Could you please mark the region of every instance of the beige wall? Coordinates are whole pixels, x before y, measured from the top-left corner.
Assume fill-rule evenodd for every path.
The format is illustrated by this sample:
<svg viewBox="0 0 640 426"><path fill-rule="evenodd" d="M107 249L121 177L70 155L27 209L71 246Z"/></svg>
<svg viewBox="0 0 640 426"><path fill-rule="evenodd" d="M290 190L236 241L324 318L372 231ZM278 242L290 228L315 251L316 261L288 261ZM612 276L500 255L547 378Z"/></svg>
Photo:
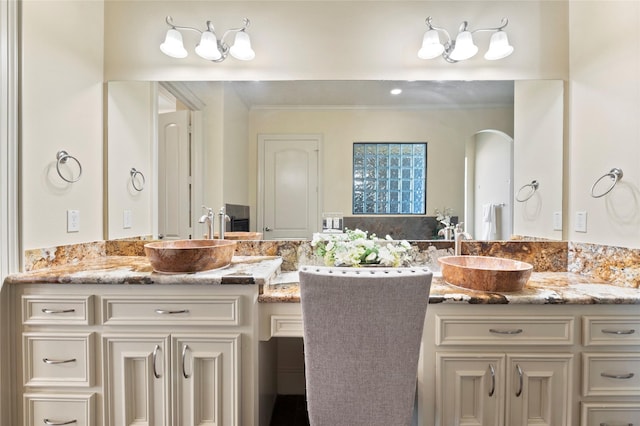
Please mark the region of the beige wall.
<svg viewBox="0 0 640 426"><path fill-rule="evenodd" d="M637 166L640 160L639 85L640 66L639 3L624 1L565 2L561 1L452 1L430 2L379 1L254 1L190 1L38 1L26 0L22 8L22 172L22 240L24 249L102 239L102 80L345 79L564 79L569 81L568 158L565 162L570 240L636 247L640 245ZM440 25L454 31L462 19L468 19L472 26L493 26L503 16L509 16L509 36L517 51L504 61L486 62L479 57L460 64L447 64L441 60L423 61L416 59L427 13ZM208 18L221 30L238 25L244 15L252 19L251 36L258 57L249 64L229 59L221 64L206 63L193 55L182 62L161 55L157 48L165 33L164 17L170 13L179 24L202 26ZM64 184L55 176L55 154L62 148L82 161L84 172L80 183ZM588 194L593 181L614 166L625 170L623 181L610 196L595 200ZM71 234L66 233L66 209L81 210L81 232ZM588 211L588 233L573 232L574 213L580 210ZM607 31L594 31L594 21ZM208 154L214 165L220 161Z"/></svg>
<svg viewBox="0 0 640 426"><path fill-rule="evenodd" d="M105 223L107 224L105 238L114 239L149 235L153 234L151 222L152 214L152 200L157 200L153 195L154 168L152 164L153 152L153 139L156 132L151 126L156 122L152 119L156 111L157 96L154 83L146 82L109 82L106 89L107 104L105 145L106 171ZM137 191L133 186L130 172L133 167L144 175L144 185L138 175L135 185L142 191ZM124 228L124 211L131 211L131 228Z"/></svg>
<svg viewBox="0 0 640 426"><path fill-rule="evenodd" d="M569 205L569 238L574 241L589 242L638 248L640 244L640 39L638 23L640 19L640 2L609 1L605 2L571 2L571 71L570 88ZM603 198L591 198L591 187L598 178L615 167L623 169L624 177L612 192ZM574 232L576 211L587 211L587 233ZM607 30L601 31L595 29L594 24Z"/></svg>
<svg viewBox="0 0 640 426"><path fill-rule="evenodd" d="M23 249L99 240L103 238L103 118L103 29L104 7L101 1L26 1L22 3L21 144L21 213ZM66 183L56 174L56 152L64 149L82 164L83 174L77 183ZM80 232L66 233L66 213L68 209L80 210Z"/></svg>
<svg viewBox="0 0 640 426"><path fill-rule="evenodd" d="M427 213L432 216L435 209L452 208L455 215L462 215L464 204L464 168L465 144L478 130L495 129L513 135L513 108L480 109L462 110L400 110L364 109L252 110L250 114L250 140L256 142L259 134L323 134L323 186L322 203L324 211L338 211L350 216L352 212L352 143L357 142L428 142L427 189ZM257 182L254 169L249 182ZM257 152L257 145L252 151Z"/></svg>
<svg viewBox="0 0 640 426"><path fill-rule="evenodd" d="M568 76L568 5L562 1L297 1L150 1L107 1L105 9L107 32L105 36L105 77L109 80L274 80L307 79L329 80L406 79L410 80L429 79L563 79ZM485 61L481 55L468 62L451 65L441 59L428 61L418 59L417 54L426 28L425 20L431 14L435 24L456 32L462 20L468 20L472 29L498 26L502 17L509 17L508 35L516 50L512 56L503 61ZM183 60L176 60L163 55L158 48L168 28L164 21L167 15L172 15L176 24L204 28L206 20L212 20L218 33L240 25L245 16L251 20L250 33L256 57L250 64L230 58L221 64L213 64L198 57L192 51L198 40L195 32L185 33L184 39L191 56ZM477 33L476 40L481 49L488 47L489 33Z"/></svg>
<svg viewBox="0 0 640 426"><path fill-rule="evenodd" d="M539 80L537 81L519 81L515 83L514 98L515 107L514 120L514 171L514 222L514 234L518 235L561 240L563 235L562 229L554 229L553 216L555 212L560 212L562 222L563 196L563 130L564 108L564 89L562 81ZM525 199L531 191L531 187L521 188L534 180L538 182L538 188L527 201L519 202L515 198Z"/></svg>

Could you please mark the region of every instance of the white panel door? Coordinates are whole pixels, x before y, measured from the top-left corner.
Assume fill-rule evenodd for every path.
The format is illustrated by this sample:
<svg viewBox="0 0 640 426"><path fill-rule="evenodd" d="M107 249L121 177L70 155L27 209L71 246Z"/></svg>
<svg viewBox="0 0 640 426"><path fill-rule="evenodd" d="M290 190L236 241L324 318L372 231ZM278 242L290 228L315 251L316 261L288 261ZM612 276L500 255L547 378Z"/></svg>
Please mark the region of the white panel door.
<svg viewBox="0 0 640 426"><path fill-rule="evenodd" d="M504 368L505 358L503 354L471 354L437 353L436 380L436 397L438 410L440 418L437 424L441 426L503 426L504 400Z"/></svg>
<svg viewBox="0 0 640 426"><path fill-rule="evenodd" d="M265 239L310 239L319 228L319 162L320 135L286 135L270 136L260 135L259 142L262 157L260 174L263 185L263 209L258 214L262 221L258 220L259 227L261 225Z"/></svg>
<svg viewBox="0 0 640 426"><path fill-rule="evenodd" d="M507 399L506 403L507 425L512 426L571 426L572 382L572 354L538 354L529 356L523 355L507 355Z"/></svg>
<svg viewBox="0 0 640 426"><path fill-rule="evenodd" d="M189 127L189 118L190 111L186 110L159 114L158 153L158 235L165 239L186 239L191 237L192 231L190 208L191 210L191 165L190 158L191 146Z"/></svg>
<svg viewBox="0 0 640 426"><path fill-rule="evenodd" d="M239 416L240 406L240 334L226 334L222 333L210 334L199 333L199 334L181 334L172 336L172 347L174 375L177 379L174 385L174 425L185 426L236 426L240 424Z"/></svg>
<svg viewBox="0 0 640 426"><path fill-rule="evenodd" d="M105 379L105 414L106 426L153 426L170 424L170 370L168 350L170 336L151 333L143 334L117 335L103 335Z"/></svg>

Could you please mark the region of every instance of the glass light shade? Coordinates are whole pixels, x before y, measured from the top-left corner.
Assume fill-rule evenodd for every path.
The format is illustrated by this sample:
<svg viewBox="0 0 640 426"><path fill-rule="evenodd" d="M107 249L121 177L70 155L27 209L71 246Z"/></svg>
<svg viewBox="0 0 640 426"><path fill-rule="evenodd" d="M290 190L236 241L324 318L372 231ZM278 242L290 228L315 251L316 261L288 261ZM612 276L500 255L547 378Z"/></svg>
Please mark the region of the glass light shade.
<svg viewBox="0 0 640 426"><path fill-rule="evenodd" d="M161 51L165 54L171 57L176 58L185 58L188 53L184 47L181 33L175 29L169 29L166 35L165 40L160 46Z"/></svg>
<svg viewBox="0 0 640 426"><path fill-rule="evenodd" d="M229 50L229 53L235 58L241 60L251 60L255 58L255 53L251 47L250 39L248 33L241 31L236 34L234 43Z"/></svg>
<svg viewBox="0 0 640 426"><path fill-rule="evenodd" d="M507 34L503 31L498 31L493 34L490 40L490 44L488 50L484 56L485 59L490 60L495 60L504 58L510 55L514 50L513 46L509 45Z"/></svg>
<svg viewBox="0 0 640 426"><path fill-rule="evenodd" d="M196 54L197 54L204 59L214 61L220 59L222 55L219 49L216 36L213 32L209 31L204 31L201 36L201 40L195 49Z"/></svg>
<svg viewBox="0 0 640 426"><path fill-rule="evenodd" d="M441 44L437 30L431 29L424 34L422 46L418 53L418 57L421 59L432 59L437 57L441 55L444 50L444 46Z"/></svg>
<svg viewBox="0 0 640 426"><path fill-rule="evenodd" d="M455 46L452 52L450 53L449 58L455 61L459 61L468 59L474 56L478 52L478 47L474 44L471 32L467 31L463 31L458 34L455 42Z"/></svg>

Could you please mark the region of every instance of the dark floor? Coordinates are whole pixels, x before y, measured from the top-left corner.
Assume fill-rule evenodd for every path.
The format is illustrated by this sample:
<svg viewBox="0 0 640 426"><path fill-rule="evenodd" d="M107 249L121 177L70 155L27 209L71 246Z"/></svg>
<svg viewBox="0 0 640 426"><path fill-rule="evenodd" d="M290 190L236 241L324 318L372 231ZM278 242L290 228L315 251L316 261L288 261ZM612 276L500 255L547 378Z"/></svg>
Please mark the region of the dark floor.
<svg viewBox="0 0 640 426"><path fill-rule="evenodd" d="M309 422L307 414L305 395L278 395L277 397L272 416L270 426L309 426Z"/></svg>

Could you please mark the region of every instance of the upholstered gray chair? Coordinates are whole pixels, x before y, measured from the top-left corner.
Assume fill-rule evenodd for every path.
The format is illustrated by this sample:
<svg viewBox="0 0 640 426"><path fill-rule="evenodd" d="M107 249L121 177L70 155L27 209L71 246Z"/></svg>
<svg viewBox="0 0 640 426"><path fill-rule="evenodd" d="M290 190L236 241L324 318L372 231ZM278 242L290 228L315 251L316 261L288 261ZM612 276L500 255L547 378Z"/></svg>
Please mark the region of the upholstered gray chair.
<svg viewBox="0 0 640 426"><path fill-rule="evenodd" d="M430 271L419 268L336 268L334 267L302 267L299 272L303 323L307 404L310 426L399 426L411 424L415 395L419 352L432 276Z"/></svg>

